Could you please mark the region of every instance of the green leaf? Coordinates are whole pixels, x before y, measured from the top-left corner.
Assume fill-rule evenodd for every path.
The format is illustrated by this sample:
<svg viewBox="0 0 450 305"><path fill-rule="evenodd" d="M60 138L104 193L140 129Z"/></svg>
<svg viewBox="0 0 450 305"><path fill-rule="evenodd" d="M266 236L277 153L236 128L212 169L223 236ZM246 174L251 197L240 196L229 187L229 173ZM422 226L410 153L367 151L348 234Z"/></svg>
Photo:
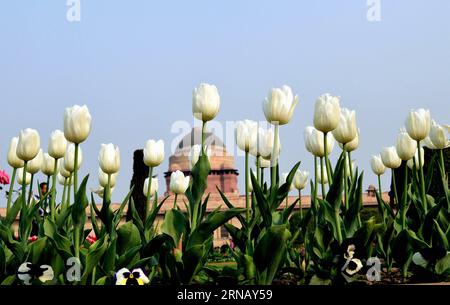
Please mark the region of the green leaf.
<svg viewBox="0 0 450 305"><path fill-rule="evenodd" d="M15 221L20 210L22 205L21 196L19 196L15 201L8 212L3 222L4 225L8 227L10 227L14 222Z"/></svg>
<svg viewBox="0 0 450 305"><path fill-rule="evenodd" d="M44 222L44 230L45 236L47 236L50 240L57 251L65 260L73 256L71 249L72 244L70 240L65 236L57 232L57 229L55 224L50 218L46 218Z"/></svg>
<svg viewBox="0 0 450 305"><path fill-rule="evenodd" d="M450 254L449 252L446 256L438 261L435 266L435 270L438 275L450 275Z"/></svg>
<svg viewBox="0 0 450 305"><path fill-rule="evenodd" d="M95 267L96 267L106 251L108 244L108 239L109 239L107 234L105 234L102 238L98 240L89 247L86 257L86 260L85 269L83 273L81 281L85 284L88 277L92 272L94 268Z"/></svg>
<svg viewBox="0 0 450 305"><path fill-rule="evenodd" d="M116 210L114 214L115 214L113 220L114 225L116 228L122 218L123 214L123 211L131 196L134 188L134 186L133 185L121 204L119 208L119 209Z"/></svg>
<svg viewBox="0 0 450 305"><path fill-rule="evenodd" d="M88 205L88 199L86 195L86 186L88 181L89 175L87 175L83 180L75 196L75 201L72 207L72 213L71 213L74 226L79 227L80 227L84 226L86 214L85 211Z"/></svg>
<svg viewBox="0 0 450 305"><path fill-rule="evenodd" d="M33 264L37 264L47 245L47 237L43 237L41 238L40 238L30 244L30 253L31 261Z"/></svg>
<svg viewBox="0 0 450 305"><path fill-rule="evenodd" d="M165 213L164 221L161 227L161 232L171 236L174 241L174 245L178 245L179 241L182 236L186 231L187 220L184 214L177 210L171 209Z"/></svg>
<svg viewBox="0 0 450 305"><path fill-rule="evenodd" d="M118 242L117 251L118 255L121 255L125 253L127 249L129 249L141 244L141 239L140 234L138 228L132 223L134 222L129 221L122 225L117 231L118 238Z"/></svg>

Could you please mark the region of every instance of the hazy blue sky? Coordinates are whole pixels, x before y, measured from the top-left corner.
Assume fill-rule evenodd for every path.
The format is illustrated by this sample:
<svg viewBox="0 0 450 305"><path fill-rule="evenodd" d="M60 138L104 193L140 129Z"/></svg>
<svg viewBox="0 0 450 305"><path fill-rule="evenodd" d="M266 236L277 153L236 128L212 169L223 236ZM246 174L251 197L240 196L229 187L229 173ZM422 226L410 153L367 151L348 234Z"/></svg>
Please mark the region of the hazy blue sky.
<svg viewBox="0 0 450 305"><path fill-rule="evenodd" d="M299 96L300 102L290 124L281 128L282 153L281 168L285 172L298 160L303 160L302 167L313 172L312 158L304 149L303 132L306 126L311 125L314 101L321 94L327 92L341 96L342 105L357 111L357 118L361 133L361 147L353 155L359 166L365 170L365 187L376 181L369 164L370 155L378 152L383 145L392 145L409 109L421 107L429 108L439 122L450 123L450 0L421 1L381 0L381 22L369 22L366 17L368 8L365 0L301 1L224 0L220 1L123 1L81 0L81 22L68 22L66 18L67 7L65 1L10 1L0 2L0 108L1 122L0 145L0 168L7 168L6 153L10 138L26 127L36 128L41 134L43 147L47 147L48 136L53 129L62 129L64 107L76 104L87 104L93 117L93 132L83 147L85 158L81 174L92 173L90 188L97 185L97 156L100 144L112 142L120 146L122 157L122 168L113 198L117 202L123 197L130 183L133 150L142 147L148 138L163 138L166 142L166 161L155 171L161 175L166 170L171 139L179 135L171 133L171 125L178 120L193 122L191 111L191 90L202 81L218 85L222 100L217 122L247 119L264 120L261 103L270 88L288 83ZM236 161L239 171L243 171L244 158L238 157ZM332 158L336 161L338 150L336 146ZM385 187L389 175L384 175Z"/></svg>

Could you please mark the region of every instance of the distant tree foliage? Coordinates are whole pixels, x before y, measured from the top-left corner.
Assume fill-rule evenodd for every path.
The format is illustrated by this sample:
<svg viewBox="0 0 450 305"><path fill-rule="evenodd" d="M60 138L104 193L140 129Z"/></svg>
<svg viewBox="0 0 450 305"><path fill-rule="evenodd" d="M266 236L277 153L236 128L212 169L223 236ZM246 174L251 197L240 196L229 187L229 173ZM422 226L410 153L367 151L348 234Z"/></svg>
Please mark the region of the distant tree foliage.
<svg viewBox="0 0 450 305"><path fill-rule="evenodd" d="M143 149L139 149L134 152L133 159L133 174L131 182L130 187L134 186L133 190L132 195L136 209L141 217L141 219L144 219L145 211L145 204L146 198L143 193L143 188L145 180L148 176L149 172L149 167L144 164L143 159ZM131 220L130 210L128 210L127 216L127 220Z"/></svg>

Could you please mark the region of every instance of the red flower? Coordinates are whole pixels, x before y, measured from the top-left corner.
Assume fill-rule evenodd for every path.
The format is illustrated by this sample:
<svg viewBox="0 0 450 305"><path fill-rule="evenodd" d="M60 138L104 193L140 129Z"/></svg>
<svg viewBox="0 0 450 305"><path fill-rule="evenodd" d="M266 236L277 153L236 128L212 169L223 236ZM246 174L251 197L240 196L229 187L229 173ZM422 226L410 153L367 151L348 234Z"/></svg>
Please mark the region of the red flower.
<svg viewBox="0 0 450 305"><path fill-rule="evenodd" d="M28 238L29 243L30 242L33 242L37 240L39 238L35 235L31 236Z"/></svg>
<svg viewBox="0 0 450 305"><path fill-rule="evenodd" d="M1 171L0 172L0 184L7 185L10 183L10 178L8 174L3 170Z"/></svg>
<svg viewBox="0 0 450 305"><path fill-rule="evenodd" d="M91 231L89 235L87 236L86 240L91 244L92 244L97 241L97 236L96 238L95 232Z"/></svg>

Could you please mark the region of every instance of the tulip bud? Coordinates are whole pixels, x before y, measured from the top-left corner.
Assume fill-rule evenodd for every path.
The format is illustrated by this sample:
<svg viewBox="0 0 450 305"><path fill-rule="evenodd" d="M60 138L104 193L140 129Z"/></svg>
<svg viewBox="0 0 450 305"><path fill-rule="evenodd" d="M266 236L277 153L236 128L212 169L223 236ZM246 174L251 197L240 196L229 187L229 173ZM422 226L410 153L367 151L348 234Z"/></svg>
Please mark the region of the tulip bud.
<svg viewBox="0 0 450 305"><path fill-rule="evenodd" d="M417 141L424 140L428 135L430 131L431 120L430 111L423 109L418 109L417 111L411 110L407 118L405 123L407 131L411 138Z"/></svg>
<svg viewBox="0 0 450 305"><path fill-rule="evenodd" d="M193 145L190 152L190 163L191 169L193 168L198 161L199 158L201 153L201 145L195 144L197 145ZM206 151L206 154L208 158L209 161L210 159L211 153L211 149L209 146Z"/></svg>
<svg viewBox="0 0 450 305"><path fill-rule="evenodd" d="M66 139L71 142L77 144L81 143L85 141L89 135L91 130L91 123L92 119L88 109L86 105L83 106L75 105L71 107L65 109L64 124L64 134Z"/></svg>
<svg viewBox="0 0 450 305"><path fill-rule="evenodd" d="M450 146L450 142L448 138L447 137L444 127L440 125L434 120L432 120L429 136L429 138L433 144L436 149L444 149Z"/></svg>
<svg viewBox="0 0 450 305"><path fill-rule="evenodd" d="M170 184L170 191L174 193L175 194L184 194L187 189L189 185L190 178L189 176L185 177L183 172L182 172L178 170L176 171L171 173Z"/></svg>
<svg viewBox="0 0 450 305"><path fill-rule="evenodd" d="M314 126L316 129L325 133L333 130L337 128L339 124L341 111L340 108L340 98L327 93L322 95L316 100L314 114Z"/></svg>
<svg viewBox="0 0 450 305"><path fill-rule="evenodd" d="M413 158L407 161L407 165L410 169L414 169L414 165L415 165L417 170L420 170L420 167L418 155L417 149L416 151ZM425 161L424 156L424 150L421 146L420 149L422 164L422 168L423 166Z"/></svg>
<svg viewBox="0 0 450 305"><path fill-rule="evenodd" d="M296 94L295 98L290 87L286 85L283 85L282 88L272 88L269 93L268 97L266 97L263 103L263 111L268 122L275 125L284 125L288 123L291 119L294 111L297 105L299 100Z"/></svg>
<svg viewBox="0 0 450 305"><path fill-rule="evenodd" d="M371 159L371 167L373 172L377 175L382 175L384 174L386 169L385 165L384 165L380 155L373 155Z"/></svg>
<svg viewBox="0 0 450 305"><path fill-rule="evenodd" d="M118 172L120 168L120 152L118 147L110 143L111 144L101 144L101 147L98 158L100 167L104 173L109 174L113 174Z"/></svg>
<svg viewBox="0 0 450 305"><path fill-rule="evenodd" d="M400 167L401 163L402 160L400 159L394 146L390 146L392 147L386 147L382 149L381 153L381 157L383 164L387 167L391 169L395 169L399 167Z"/></svg>
<svg viewBox="0 0 450 305"><path fill-rule="evenodd" d="M144 164L150 167L155 167L159 165L163 162L164 158L164 142L161 140L156 141L152 140L148 140L144 149Z"/></svg>
<svg viewBox="0 0 450 305"><path fill-rule="evenodd" d="M199 87L194 89L193 93L193 97L192 110L194 117L204 122L212 120L215 118L219 111L220 105L220 97L216 86L204 83L203 83L199 85Z"/></svg>
<svg viewBox="0 0 450 305"><path fill-rule="evenodd" d="M356 116L355 111L351 111L346 108L342 108L340 114L340 120L338 126L332 132L335 139L340 143L345 144L350 142L355 139L357 135Z"/></svg>
<svg viewBox="0 0 450 305"><path fill-rule="evenodd" d="M29 161L27 167L27 172L34 175L35 174L39 172L42 166L44 160L42 159L44 158L42 149L41 148L36 156L36 157Z"/></svg>
<svg viewBox="0 0 450 305"><path fill-rule="evenodd" d="M314 128L315 127L308 126L305 130L304 134L305 148L315 156L320 157L325 157L324 144L324 133ZM328 156L332 151L334 146L334 138L332 133L327 133L327 152Z"/></svg>
<svg viewBox="0 0 450 305"><path fill-rule="evenodd" d="M102 169L99 166L98 175L99 183L102 187L106 188L108 184L108 174L104 173ZM118 174L117 172L113 174L111 174L110 187L113 188L116 184Z"/></svg>
<svg viewBox="0 0 450 305"><path fill-rule="evenodd" d="M270 159L266 159L261 156L259 158L258 156L260 168L270 168L271 166L271 161ZM256 164L256 159L255 161L255 166Z"/></svg>
<svg viewBox="0 0 450 305"><path fill-rule="evenodd" d="M405 129L402 128L399 133L397 139L396 148L398 156L403 160L406 161L412 158L417 149L417 142L412 139L408 134Z"/></svg>
<svg viewBox="0 0 450 305"><path fill-rule="evenodd" d="M344 145L341 143L339 143L339 146L344 150L347 152L351 152L357 149L359 145L359 136L360 132L359 127L355 138L351 141L345 144L345 148Z"/></svg>
<svg viewBox="0 0 450 305"><path fill-rule="evenodd" d="M24 161L29 161L35 158L39 152L40 146L40 136L36 130L27 128L27 129L21 131L20 133L16 151L17 156Z"/></svg>
<svg viewBox="0 0 450 305"><path fill-rule="evenodd" d="M241 121L237 122L235 129L235 136L238 147L242 150L246 152L252 151L252 152L256 151L257 147L257 132L258 128L257 126L257 122L249 120L244 120L246 121Z"/></svg>
<svg viewBox="0 0 450 305"><path fill-rule="evenodd" d="M48 154L52 157L56 159L59 159L64 157L67 147L67 141L65 137L63 132L59 130L54 130L51 134L48 146Z"/></svg>
<svg viewBox="0 0 450 305"><path fill-rule="evenodd" d="M23 183L23 168L19 168L17 172L17 180L18 184L22 185ZM26 180L25 184L28 185L31 183L31 174L27 172L26 175Z"/></svg>
<svg viewBox="0 0 450 305"><path fill-rule="evenodd" d="M321 167L319 163L317 166L317 179L318 183L322 184L322 176ZM327 171L325 163L322 168L323 170L323 184L327 184L328 182L328 178Z"/></svg>
<svg viewBox="0 0 450 305"><path fill-rule="evenodd" d="M286 184L287 182L287 178L289 174L290 173L282 173L281 177L280 178L280 185ZM289 187L289 191L295 190L294 189L294 185L291 181L291 185Z"/></svg>
<svg viewBox="0 0 450 305"><path fill-rule="evenodd" d="M294 177L293 182L294 187L298 190L301 190L305 188L307 184L309 176L309 172L305 171L301 171L297 170Z"/></svg>
<svg viewBox="0 0 450 305"><path fill-rule="evenodd" d="M55 162L58 161L47 153L45 153L43 159L41 170L46 176L51 176L55 174Z"/></svg>
<svg viewBox="0 0 450 305"><path fill-rule="evenodd" d="M426 147L433 150L437 149L436 147L431 140L429 136L427 137L423 140L421 141L421 145L424 147Z"/></svg>
<svg viewBox="0 0 450 305"><path fill-rule="evenodd" d="M152 178L151 183L151 185L150 196L154 196L155 194L158 190L159 185L158 184L158 179L156 178ZM147 196L148 190L148 188L149 178L146 178L144 183L143 192L144 196Z"/></svg>
<svg viewBox="0 0 450 305"><path fill-rule="evenodd" d="M20 168L24 166L24 161L20 159L17 155L16 150L17 152L17 147L19 139L18 137L13 137L11 140L10 145L8 151L7 160L9 165L14 168Z"/></svg>
<svg viewBox="0 0 450 305"><path fill-rule="evenodd" d="M70 143L67 148L67 150L64 159L64 166L65 170L71 173L74 172L75 166L74 167L75 155L75 145L72 143ZM77 169L79 169L81 165L83 160L83 156L81 148L82 147L78 147L78 156Z"/></svg>

